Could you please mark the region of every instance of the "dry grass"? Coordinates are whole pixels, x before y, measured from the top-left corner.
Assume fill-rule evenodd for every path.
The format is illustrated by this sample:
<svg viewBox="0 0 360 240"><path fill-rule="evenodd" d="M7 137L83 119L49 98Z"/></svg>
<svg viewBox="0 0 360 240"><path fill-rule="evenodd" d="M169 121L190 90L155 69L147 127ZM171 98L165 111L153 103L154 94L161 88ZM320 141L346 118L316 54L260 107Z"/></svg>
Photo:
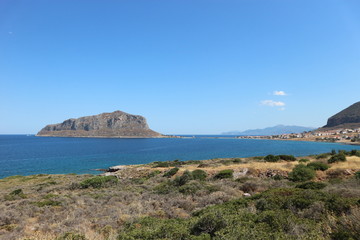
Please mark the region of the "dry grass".
<svg viewBox="0 0 360 240"><path fill-rule="evenodd" d="M289 187L289 182L285 180L277 181L267 177L258 178L260 172L265 172L270 169L288 172L299 162L281 162L271 163L249 158L243 158L234 163L234 159L222 159L206 160L201 163L187 164L181 165L178 173L170 179L162 176L169 168L154 168L150 165L134 165L123 171L116 172L120 180L117 184L98 189L89 188L85 189L78 188L80 182L93 176L90 175L52 175L14 176L0 180L0 239L54 239L68 232L83 234L88 239L100 240L105 239L111 240L116 238L116 232L123 227L125 223L135 221L138 217L151 216L162 218L188 218L194 212L210 205L222 203L234 199L242 197L244 192L257 193L273 187ZM190 193L182 192L178 189L171 188L169 193L159 194L155 191L156 187L181 175L186 171L192 171L196 169L201 169L207 172L209 176L205 182L190 181L185 185L190 188L195 187L196 191ZM246 176L241 178L237 181L230 179L216 180L211 177L223 169L232 169L237 172L246 168L249 170ZM360 191L356 191L356 181L327 186L327 190L337 192L341 191L347 195L360 195ZM333 164L331 169L359 169L360 157L349 157L347 162ZM21 189L23 195L10 194L17 189ZM159 169L160 174L149 177L149 174ZM327 173L318 173L325 175L320 178L325 179ZM316 161L311 157L309 161Z"/></svg>
<svg viewBox="0 0 360 240"><path fill-rule="evenodd" d="M335 169L360 169L360 157L354 156L348 156L346 157L347 161L345 162L340 162L332 164L332 168Z"/></svg>

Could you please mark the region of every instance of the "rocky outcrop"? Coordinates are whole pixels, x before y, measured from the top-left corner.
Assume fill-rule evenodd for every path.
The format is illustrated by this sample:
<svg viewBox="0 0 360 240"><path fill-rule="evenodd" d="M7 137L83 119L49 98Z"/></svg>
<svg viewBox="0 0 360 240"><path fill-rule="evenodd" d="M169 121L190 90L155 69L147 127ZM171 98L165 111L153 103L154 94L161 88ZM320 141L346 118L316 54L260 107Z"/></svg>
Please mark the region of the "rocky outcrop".
<svg viewBox="0 0 360 240"><path fill-rule="evenodd" d="M354 104L336 114L328 119L327 124L322 128L329 128L338 127L345 128L350 127L348 128L360 127L360 102L358 102Z"/></svg>
<svg viewBox="0 0 360 240"><path fill-rule="evenodd" d="M95 137L134 138L162 137L161 134L149 129L145 118L138 115L133 115L120 111L116 111L111 113L104 113L97 115L65 120L63 123L48 125L41 130L36 136L46 136L69 137Z"/></svg>

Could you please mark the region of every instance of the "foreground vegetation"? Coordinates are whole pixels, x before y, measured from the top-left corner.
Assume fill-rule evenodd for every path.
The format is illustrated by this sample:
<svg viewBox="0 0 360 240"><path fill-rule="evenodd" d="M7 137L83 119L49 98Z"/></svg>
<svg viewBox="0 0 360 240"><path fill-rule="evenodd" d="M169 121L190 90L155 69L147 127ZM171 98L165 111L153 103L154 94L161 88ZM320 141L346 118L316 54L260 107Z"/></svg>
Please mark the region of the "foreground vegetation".
<svg viewBox="0 0 360 240"><path fill-rule="evenodd" d="M145 165L131 166L110 176L76 175L50 175L14 176L0 180L0 239L56 239L60 240L105 239L338 239L360 239L360 156L358 151L347 152L341 151L300 158L284 155L247 158L217 159L202 161L182 161L157 162Z"/></svg>

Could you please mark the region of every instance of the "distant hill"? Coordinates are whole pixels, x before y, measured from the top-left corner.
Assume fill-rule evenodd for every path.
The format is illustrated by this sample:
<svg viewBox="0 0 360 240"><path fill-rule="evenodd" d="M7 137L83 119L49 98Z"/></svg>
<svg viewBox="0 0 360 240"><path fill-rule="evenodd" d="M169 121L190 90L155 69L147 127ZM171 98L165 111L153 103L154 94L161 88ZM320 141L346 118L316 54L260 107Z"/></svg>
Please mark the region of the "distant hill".
<svg viewBox="0 0 360 240"><path fill-rule="evenodd" d="M305 131L309 131L314 130L314 128L298 126L277 125L277 126L265 128L263 129L252 129L244 131L235 131L225 132L221 134L228 135L237 135L254 136L259 135L257 136L264 135L275 135L284 134L297 133L301 133Z"/></svg>
<svg viewBox="0 0 360 240"><path fill-rule="evenodd" d="M116 111L111 113L104 113L97 115L65 120L63 123L48 125L41 130L36 136L70 137L112 137L117 138L126 137L136 138L161 137L162 135L150 129L149 128L145 118L138 115L133 115L120 111Z"/></svg>
<svg viewBox="0 0 360 240"><path fill-rule="evenodd" d="M328 119L327 124L322 128L356 128L360 127L360 102L357 102L345 109L336 114Z"/></svg>

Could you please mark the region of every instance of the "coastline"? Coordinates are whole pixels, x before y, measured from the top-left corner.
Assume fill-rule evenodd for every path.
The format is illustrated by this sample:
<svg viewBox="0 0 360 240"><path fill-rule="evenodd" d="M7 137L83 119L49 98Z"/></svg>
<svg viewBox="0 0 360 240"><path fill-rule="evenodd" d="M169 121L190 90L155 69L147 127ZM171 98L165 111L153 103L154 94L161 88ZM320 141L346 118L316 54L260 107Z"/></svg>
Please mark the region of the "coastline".
<svg viewBox="0 0 360 240"><path fill-rule="evenodd" d="M72 138L107 138L114 139L112 138L130 139L136 139L153 138L182 138L184 137L176 136L168 136L164 135L160 136L72 136L66 135L68 136L50 135L40 135L36 134L35 137L47 137Z"/></svg>

